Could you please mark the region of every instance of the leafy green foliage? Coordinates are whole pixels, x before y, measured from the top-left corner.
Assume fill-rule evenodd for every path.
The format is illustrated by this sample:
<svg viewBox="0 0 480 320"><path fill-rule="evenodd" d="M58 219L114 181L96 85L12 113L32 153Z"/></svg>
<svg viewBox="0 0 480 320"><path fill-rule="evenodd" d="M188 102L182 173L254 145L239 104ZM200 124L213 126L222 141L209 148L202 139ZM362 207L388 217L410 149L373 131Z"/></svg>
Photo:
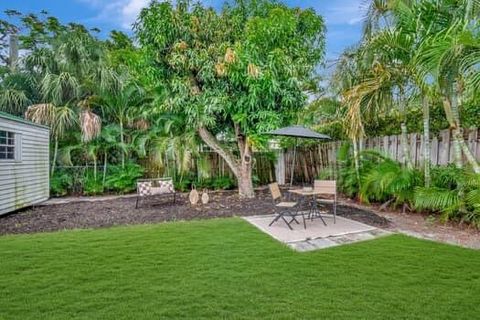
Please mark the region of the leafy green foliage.
<svg viewBox="0 0 480 320"><path fill-rule="evenodd" d="M100 178L95 179L93 175L87 175L85 180L84 183L83 190L83 194L88 196L99 195L103 193L104 193L104 186Z"/></svg>
<svg viewBox="0 0 480 320"><path fill-rule="evenodd" d="M432 186L428 188L424 187L417 187L415 190L415 207L420 210L428 210L434 212L441 212L443 220L458 220L468 222L480 227L480 175L475 173L469 168L462 169L454 166L448 166L446 167L437 167L432 169Z"/></svg>
<svg viewBox="0 0 480 320"><path fill-rule="evenodd" d="M424 187L422 172L416 169L410 169L393 160L374 151L367 150L360 153L360 180L358 179L350 151L350 144L344 144L339 152L339 158L340 168L338 173L339 189L350 198L358 197L362 201L367 203L374 202L384 203L395 206L406 204L412 209L436 213L440 213L444 221L452 220L467 222L480 227L480 175L473 172L471 168L458 168L452 165L444 167L434 167L431 171L431 187Z"/></svg>
<svg viewBox="0 0 480 320"><path fill-rule="evenodd" d="M290 8L278 2L269 0L251 1L234 1L218 12L199 3L182 0L175 3L154 1L141 11L135 30L140 43L156 75L151 84L162 95L156 106L160 111L182 116L185 120L181 127L199 133L205 143L225 159L237 179L251 176L252 166L250 162L252 145L260 145L266 142L266 137L259 134L292 121L296 113L305 105L308 91L315 91L315 72L324 55L324 22L312 9ZM250 180L238 187L246 187L246 196L253 196ZM216 138L218 134L231 138L236 144Z"/></svg>
<svg viewBox="0 0 480 320"><path fill-rule="evenodd" d="M54 196L63 196L67 195L73 186L74 185L73 176L70 174L64 171L57 171L50 179L50 194Z"/></svg>
<svg viewBox="0 0 480 320"><path fill-rule="evenodd" d="M383 202L393 200L395 205L407 203L412 204L414 196L414 188L423 184L420 171L403 167L401 164L388 158L384 157L377 153L368 152L370 157L376 158L376 161L368 160L376 164L363 174L361 180L361 186L359 195L361 200L367 202L372 201ZM365 157L365 152L361 156Z"/></svg>
<svg viewBox="0 0 480 320"><path fill-rule="evenodd" d="M124 167L120 166L110 166L108 176L106 180L105 188L108 190L120 193L127 193L136 190L136 183L137 179L143 175L143 168L137 164L131 163L127 163Z"/></svg>

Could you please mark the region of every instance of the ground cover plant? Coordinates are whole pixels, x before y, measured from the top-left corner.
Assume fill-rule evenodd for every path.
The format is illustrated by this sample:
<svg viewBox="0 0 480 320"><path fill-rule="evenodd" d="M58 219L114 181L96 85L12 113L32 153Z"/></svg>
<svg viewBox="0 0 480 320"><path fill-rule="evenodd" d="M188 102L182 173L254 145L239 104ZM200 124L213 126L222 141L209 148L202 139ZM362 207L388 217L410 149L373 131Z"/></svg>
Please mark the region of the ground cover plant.
<svg viewBox="0 0 480 320"><path fill-rule="evenodd" d="M461 223L465 222L476 227L480 226L480 175L474 173L470 167L459 168L453 165L432 167L429 186L425 186L423 173L419 169L406 167L399 162L391 159L376 150L367 150L360 152L357 167L351 155L349 144L344 144L338 155L339 168L337 177L332 170L323 171L319 178L325 179L338 179L340 189L348 198L355 198L364 203L369 204L375 202L381 204L382 209L389 207L394 209L401 208L403 212L411 211L426 212L439 215L442 221L456 221Z"/></svg>
<svg viewBox="0 0 480 320"><path fill-rule="evenodd" d="M0 319L151 319L155 318L294 319L413 319L475 319L478 315L480 298L480 257L476 251L396 235L376 240L309 253L299 253L292 251L238 218L172 223L115 228L0 237L0 270Z"/></svg>

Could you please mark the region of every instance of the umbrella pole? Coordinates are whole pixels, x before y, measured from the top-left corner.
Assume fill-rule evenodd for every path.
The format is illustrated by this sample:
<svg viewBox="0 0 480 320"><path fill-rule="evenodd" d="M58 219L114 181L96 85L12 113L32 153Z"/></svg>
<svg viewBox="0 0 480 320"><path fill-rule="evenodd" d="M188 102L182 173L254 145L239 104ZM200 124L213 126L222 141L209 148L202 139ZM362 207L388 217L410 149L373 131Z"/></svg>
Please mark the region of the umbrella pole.
<svg viewBox="0 0 480 320"><path fill-rule="evenodd" d="M291 169L290 186L293 186L293 179L295 167L296 157L296 151L298 139L296 137L295 141L293 157L292 162Z"/></svg>

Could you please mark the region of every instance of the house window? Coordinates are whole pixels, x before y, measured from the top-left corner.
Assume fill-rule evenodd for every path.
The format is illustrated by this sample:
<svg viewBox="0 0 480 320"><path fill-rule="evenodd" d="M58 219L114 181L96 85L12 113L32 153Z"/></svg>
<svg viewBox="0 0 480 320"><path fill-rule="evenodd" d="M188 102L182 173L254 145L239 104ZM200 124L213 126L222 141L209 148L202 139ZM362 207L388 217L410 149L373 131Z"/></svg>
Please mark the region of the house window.
<svg viewBox="0 0 480 320"><path fill-rule="evenodd" d="M0 160L15 160L16 151L15 148L15 134L12 132L0 130Z"/></svg>

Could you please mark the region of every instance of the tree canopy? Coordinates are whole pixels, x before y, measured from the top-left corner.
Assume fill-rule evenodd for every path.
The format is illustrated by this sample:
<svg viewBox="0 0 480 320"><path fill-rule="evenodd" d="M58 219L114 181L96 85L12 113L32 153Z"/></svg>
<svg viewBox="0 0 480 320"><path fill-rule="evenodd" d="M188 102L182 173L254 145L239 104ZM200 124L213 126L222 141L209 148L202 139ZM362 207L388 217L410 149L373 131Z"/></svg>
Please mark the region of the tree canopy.
<svg viewBox="0 0 480 320"><path fill-rule="evenodd" d="M308 93L316 90L315 72L324 55L324 22L314 11L291 8L273 1L238 1L226 6L219 12L198 3L192 4L188 1L179 1L175 4L154 1L141 12L135 27L137 37L151 60L155 73L156 84L165 98L156 107L165 112L184 115L187 128L197 131L202 140L225 159L239 181L240 194L253 197L251 178L251 152L253 146L258 146L261 141L260 134L292 121L296 112L305 106ZM226 144L231 139L237 142L236 149Z"/></svg>

